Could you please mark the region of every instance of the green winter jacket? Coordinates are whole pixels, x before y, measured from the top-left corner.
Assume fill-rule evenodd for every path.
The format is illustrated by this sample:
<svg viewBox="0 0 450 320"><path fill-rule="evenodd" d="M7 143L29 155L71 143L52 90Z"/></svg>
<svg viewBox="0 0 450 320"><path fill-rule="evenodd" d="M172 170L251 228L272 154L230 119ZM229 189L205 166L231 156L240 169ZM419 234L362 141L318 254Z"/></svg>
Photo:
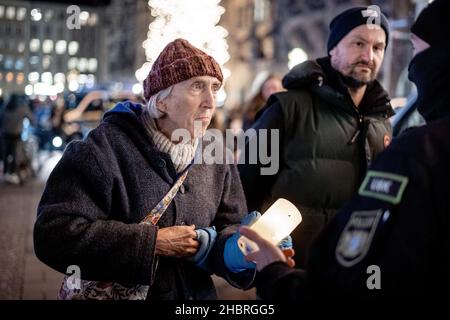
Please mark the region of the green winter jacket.
<svg viewBox="0 0 450 320"><path fill-rule="evenodd" d="M255 124L254 129L280 129L280 138L279 171L273 176L260 175L260 164L253 165L246 163L239 166L240 174L246 196L249 210L265 211L277 198L286 198L295 204L303 216L303 222L292 234L296 251L296 261L298 266L303 267L307 251L312 241L334 214L348 202L355 193L369 164L377 154L384 150L391 137L391 126L388 119L393 113L387 94L377 81L369 85L360 105L356 108L339 75L331 66L328 58L323 58L316 61L308 61L295 67L283 78L283 84L288 91L273 95ZM247 152L251 139L247 144Z"/></svg>

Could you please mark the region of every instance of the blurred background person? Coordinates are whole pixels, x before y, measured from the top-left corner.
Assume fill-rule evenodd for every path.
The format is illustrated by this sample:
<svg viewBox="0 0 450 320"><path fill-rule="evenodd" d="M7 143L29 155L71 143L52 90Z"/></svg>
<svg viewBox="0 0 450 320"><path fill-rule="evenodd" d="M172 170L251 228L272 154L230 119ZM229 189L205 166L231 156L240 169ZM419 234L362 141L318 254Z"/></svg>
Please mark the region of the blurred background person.
<svg viewBox="0 0 450 320"><path fill-rule="evenodd" d="M225 113L223 109L224 108L217 108L213 116L212 117L210 124L208 127L208 129L215 129L219 130L222 135L226 134L225 133Z"/></svg>
<svg viewBox="0 0 450 320"><path fill-rule="evenodd" d="M19 149L21 140L21 136L24 126L24 119L27 118L31 121L34 121L34 117L30 109L28 101L24 95L12 94L5 106L3 114L1 118L0 129L3 142L3 160L4 166L3 170L4 174L4 180L9 183L18 184L22 182L22 178L20 176L20 166L21 150Z"/></svg>
<svg viewBox="0 0 450 320"><path fill-rule="evenodd" d="M254 123L255 117L259 110L263 108L267 101L270 96L274 93L279 92L284 90L281 81L281 76L277 74L271 73L263 73L264 79L261 84L256 94L245 104L243 112L243 118L242 129L245 131L251 127ZM259 80L257 76L254 82L254 86L258 86Z"/></svg>
<svg viewBox="0 0 450 320"><path fill-rule="evenodd" d="M3 155L4 149L3 144L2 131L0 126L0 172L3 172ZM0 96L0 124L2 123L2 119L4 111L4 100L3 96Z"/></svg>
<svg viewBox="0 0 450 320"><path fill-rule="evenodd" d="M229 109L227 113L226 128L229 129L229 134L233 134L233 139L229 139L227 147L233 152L233 156L236 162L239 160L240 152L237 142L240 136L247 130L252 127L257 113L264 107L269 97L274 93L284 91L281 81L281 77L277 74L264 71L255 77L252 85L251 94L251 98L245 103L243 107L237 105Z"/></svg>
<svg viewBox="0 0 450 320"><path fill-rule="evenodd" d="M50 119L52 128L52 132L56 135L62 136L63 134L64 116L65 109L66 111L64 96L60 94L53 104L51 112L51 117Z"/></svg>

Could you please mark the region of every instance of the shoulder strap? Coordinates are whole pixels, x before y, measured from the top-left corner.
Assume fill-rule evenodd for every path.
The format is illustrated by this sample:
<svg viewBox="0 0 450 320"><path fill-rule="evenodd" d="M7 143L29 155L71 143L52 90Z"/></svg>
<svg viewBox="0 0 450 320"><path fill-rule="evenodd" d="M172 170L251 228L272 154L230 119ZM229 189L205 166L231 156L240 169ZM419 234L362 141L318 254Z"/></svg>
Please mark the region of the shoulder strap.
<svg viewBox="0 0 450 320"><path fill-rule="evenodd" d="M151 212L140 222L146 224L156 225L159 220L170 204L177 193L180 187L184 181L188 173L189 169L187 169L178 179L172 187L159 203L151 210Z"/></svg>

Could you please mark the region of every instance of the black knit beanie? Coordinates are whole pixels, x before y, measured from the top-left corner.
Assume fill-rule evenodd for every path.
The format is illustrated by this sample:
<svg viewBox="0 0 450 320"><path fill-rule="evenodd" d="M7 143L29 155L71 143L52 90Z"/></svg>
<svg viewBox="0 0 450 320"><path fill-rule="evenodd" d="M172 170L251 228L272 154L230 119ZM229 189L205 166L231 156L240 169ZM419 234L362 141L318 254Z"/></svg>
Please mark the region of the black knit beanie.
<svg viewBox="0 0 450 320"><path fill-rule="evenodd" d="M347 10L343 12L334 18L331 22L329 28L330 28L330 32L327 45L327 54L340 42L340 40L344 37L352 30L357 27L368 23L370 24L376 22L378 18L371 18L376 21L370 21L371 16L367 15L369 7L355 7ZM380 11L380 17L379 19L380 23L380 27L385 31L386 37L386 48L388 43L389 37L389 24L388 20L384 14Z"/></svg>
<svg viewBox="0 0 450 320"><path fill-rule="evenodd" d="M450 46L449 42L450 34L450 1L446 0L435 0L430 4L421 12L416 21L411 28L411 32L413 33L428 43L432 47L437 48L441 48L445 47L447 50Z"/></svg>

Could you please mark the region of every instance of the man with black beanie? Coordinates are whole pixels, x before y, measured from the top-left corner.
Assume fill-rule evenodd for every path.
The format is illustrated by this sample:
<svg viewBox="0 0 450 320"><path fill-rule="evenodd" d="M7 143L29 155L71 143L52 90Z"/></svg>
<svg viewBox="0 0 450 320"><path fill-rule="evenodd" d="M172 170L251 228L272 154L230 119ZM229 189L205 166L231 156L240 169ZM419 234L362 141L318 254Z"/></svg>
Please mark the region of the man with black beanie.
<svg viewBox="0 0 450 320"><path fill-rule="evenodd" d="M445 0L435 0L421 13L411 29L414 56L409 66L409 78L416 84L418 91L417 107L428 123L424 126L412 129L395 140L386 151L381 154L370 168L359 190L358 194L346 208L339 213L317 239L312 248L305 274L289 268L282 262L286 260L281 253L251 230L244 228L241 233L259 244L262 249L246 258L256 261L258 270L258 294L267 299L288 299L315 296L323 296L362 298L406 298L411 297L432 298L435 302L450 285L450 240L448 236L450 232L450 76L450 47L448 41L450 34L450 2Z"/></svg>
<svg viewBox="0 0 450 320"><path fill-rule="evenodd" d="M279 198L286 198L297 206L303 217L302 225L292 234L297 267L304 267L309 247L312 241L332 217L356 192L369 164L389 144L391 137L389 118L393 113L388 95L376 79L389 39L389 22L376 6L351 8L336 16L330 24L330 33L327 45L328 56L297 65L283 78L283 85L288 91L272 95L266 106L259 114L253 129L278 129L280 134L279 141L269 141L268 151L274 143L280 143L279 170L275 175L263 175L261 171L262 163L253 164L246 158L239 168L248 206L251 210L263 211ZM248 158L254 140L249 140L243 156Z"/></svg>

